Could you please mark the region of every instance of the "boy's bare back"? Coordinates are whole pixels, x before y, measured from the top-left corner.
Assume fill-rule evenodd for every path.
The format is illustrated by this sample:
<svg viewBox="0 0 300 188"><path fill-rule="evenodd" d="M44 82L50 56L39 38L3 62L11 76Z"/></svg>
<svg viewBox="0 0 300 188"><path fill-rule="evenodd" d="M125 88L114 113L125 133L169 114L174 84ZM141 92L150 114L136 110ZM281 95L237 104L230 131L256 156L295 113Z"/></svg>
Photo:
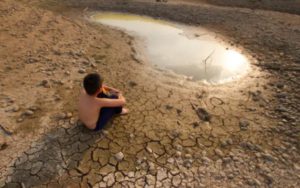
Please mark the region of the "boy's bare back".
<svg viewBox="0 0 300 188"><path fill-rule="evenodd" d="M96 98L94 97L89 96L83 89L80 94L79 101L79 117L82 122L90 129L94 129L98 120L101 107L100 109L100 107L96 100Z"/></svg>

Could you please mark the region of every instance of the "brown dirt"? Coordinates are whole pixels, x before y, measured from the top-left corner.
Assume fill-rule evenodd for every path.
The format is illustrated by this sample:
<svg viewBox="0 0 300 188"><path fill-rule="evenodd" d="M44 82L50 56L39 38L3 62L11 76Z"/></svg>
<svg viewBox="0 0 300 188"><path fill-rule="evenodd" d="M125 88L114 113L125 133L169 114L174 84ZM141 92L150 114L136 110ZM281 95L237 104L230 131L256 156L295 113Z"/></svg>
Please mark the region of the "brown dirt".
<svg viewBox="0 0 300 188"><path fill-rule="evenodd" d="M0 144L6 142L8 146L0 150L0 187L62 187L123 186L192 187L298 187L300 183L299 176L299 80L300 18L296 15L265 11L213 6L200 3L196 5L182 2L158 3L143 1L77 1L73 0L59 1L17 1L5 0L0 2L0 112L2 128L13 133L10 137L1 132ZM144 60L136 59L136 40L123 32L89 22L85 19L92 10L111 10L143 14L192 25L200 25L217 32L220 37L247 53L252 62L252 71L245 77L235 82L217 86L206 85L185 80L180 76L155 69ZM107 83L124 91L128 99L128 107L131 111L130 115L116 118L103 133L94 133L86 129L77 121L76 102L83 75L79 71L88 72L97 71L105 77ZM212 116L211 122L202 122L191 107L191 102L207 110ZM121 151L125 157L119 163L113 155ZM27 110L32 110L33 115L24 115ZM65 117L69 111L73 116Z"/></svg>

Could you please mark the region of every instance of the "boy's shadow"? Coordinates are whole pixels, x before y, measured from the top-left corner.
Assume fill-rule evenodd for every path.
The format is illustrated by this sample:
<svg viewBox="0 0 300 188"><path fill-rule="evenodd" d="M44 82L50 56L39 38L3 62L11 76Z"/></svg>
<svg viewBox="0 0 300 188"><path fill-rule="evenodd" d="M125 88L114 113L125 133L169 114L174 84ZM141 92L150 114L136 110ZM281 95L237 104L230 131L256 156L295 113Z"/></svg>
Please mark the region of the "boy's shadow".
<svg viewBox="0 0 300 188"><path fill-rule="evenodd" d="M103 136L100 132L96 132L89 130L82 125L79 124L69 128L58 128L48 133L31 145L31 147L15 160L14 164L11 168L9 174L6 179L6 183L4 187L32 187L41 185L50 181L57 177L67 173L70 170L76 168L84 153L90 146L94 144L95 140L102 138Z"/></svg>

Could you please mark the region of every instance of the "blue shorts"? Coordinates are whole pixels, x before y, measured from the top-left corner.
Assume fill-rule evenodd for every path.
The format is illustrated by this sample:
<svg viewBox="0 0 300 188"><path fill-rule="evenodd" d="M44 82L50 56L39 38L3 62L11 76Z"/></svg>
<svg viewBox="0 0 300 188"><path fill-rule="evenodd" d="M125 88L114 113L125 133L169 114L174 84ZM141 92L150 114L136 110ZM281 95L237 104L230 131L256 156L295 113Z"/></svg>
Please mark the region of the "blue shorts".
<svg viewBox="0 0 300 188"><path fill-rule="evenodd" d="M114 115L119 114L122 112L122 106L118 107L107 107L101 108L98 121L97 120L96 128L93 130L97 131L101 130ZM113 95L107 95L103 93L101 93L96 97L100 98L104 98L117 99L118 97L119 96Z"/></svg>

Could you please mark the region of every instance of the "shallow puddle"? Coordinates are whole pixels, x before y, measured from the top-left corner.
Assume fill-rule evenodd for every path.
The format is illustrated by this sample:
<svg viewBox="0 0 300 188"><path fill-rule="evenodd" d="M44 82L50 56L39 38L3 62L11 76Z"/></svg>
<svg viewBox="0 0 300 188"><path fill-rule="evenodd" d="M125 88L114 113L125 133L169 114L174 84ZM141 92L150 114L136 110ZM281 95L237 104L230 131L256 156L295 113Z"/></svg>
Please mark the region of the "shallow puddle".
<svg viewBox="0 0 300 188"><path fill-rule="evenodd" d="M148 61L162 69L169 69L179 74L185 75L192 78L194 80L200 80L213 83L222 83L236 79L245 74L249 68L249 63L246 57L234 49L228 48L231 45L227 45L219 41L209 32L201 28L197 29L197 33L202 33L198 35L196 34L191 35L189 29L185 26L148 17L128 14L116 13L97 13L90 18L95 21L107 25L122 29L144 41L145 50Z"/></svg>

